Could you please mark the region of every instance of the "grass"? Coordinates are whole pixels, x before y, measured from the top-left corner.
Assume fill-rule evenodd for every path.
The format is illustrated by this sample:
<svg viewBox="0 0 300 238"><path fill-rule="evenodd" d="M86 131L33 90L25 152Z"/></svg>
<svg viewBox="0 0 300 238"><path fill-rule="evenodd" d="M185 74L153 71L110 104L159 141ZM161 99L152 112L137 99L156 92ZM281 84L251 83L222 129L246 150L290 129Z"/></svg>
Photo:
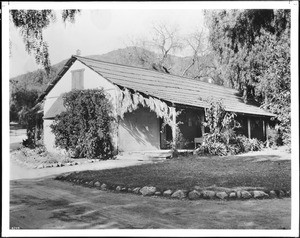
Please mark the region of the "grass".
<svg viewBox="0 0 300 238"><path fill-rule="evenodd" d="M131 187L154 186L161 190L170 189L192 189L194 186L207 187L211 186L233 188L240 187L262 187L267 191L279 189L286 190L290 190L291 186L291 167L290 160L276 160L276 156L272 155L267 155L263 156L250 156L240 157L236 156L220 157L204 157L192 156L182 157L154 164L147 164L129 167L97 171L86 171L71 173L67 178L83 180L82 183L89 181L97 181L105 183L109 186L115 186L117 185Z"/></svg>

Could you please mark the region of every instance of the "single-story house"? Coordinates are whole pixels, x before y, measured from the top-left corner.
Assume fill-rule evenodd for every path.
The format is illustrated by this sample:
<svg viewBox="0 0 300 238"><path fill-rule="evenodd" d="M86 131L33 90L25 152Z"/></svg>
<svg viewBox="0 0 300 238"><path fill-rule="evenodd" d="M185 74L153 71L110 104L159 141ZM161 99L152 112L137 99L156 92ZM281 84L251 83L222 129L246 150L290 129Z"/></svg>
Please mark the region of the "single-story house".
<svg viewBox="0 0 300 238"><path fill-rule="evenodd" d="M113 136L113 143L118 152L143 151L154 151L168 148L169 142L175 138L178 131L175 127L179 128L186 143L181 147L194 148L196 142L200 141L206 129L202 124L205 118L205 110L208 106L207 98L221 99L226 110L237 114L237 119L242 126L238 132L251 138L253 137L266 140L268 123L273 115L254 105L244 103L237 90L188 78L181 77L152 70L106 62L79 56L72 56L66 63L62 69L40 97L39 101L44 103L44 142L48 151L57 150L54 146L55 137L50 128L56 115L64 110L62 96L61 95L74 89L86 89L103 88L113 104L115 112L119 117L117 129ZM162 127L163 123L168 125Z"/></svg>

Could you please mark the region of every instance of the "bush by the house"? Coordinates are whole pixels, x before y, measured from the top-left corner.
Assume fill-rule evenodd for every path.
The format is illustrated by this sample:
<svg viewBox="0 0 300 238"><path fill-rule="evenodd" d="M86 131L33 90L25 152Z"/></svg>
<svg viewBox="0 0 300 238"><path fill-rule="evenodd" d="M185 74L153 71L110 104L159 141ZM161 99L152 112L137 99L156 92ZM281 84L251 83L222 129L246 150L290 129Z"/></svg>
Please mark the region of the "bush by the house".
<svg viewBox="0 0 300 238"><path fill-rule="evenodd" d="M229 144L225 144L224 142L215 142L210 139L209 135L206 135L203 143L198 149L197 152L200 155L217 155L219 156L234 155L251 151L260 151L264 146L263 142L255 138L250 139L243 135L239 135L232 138L231 139Z"/></svg>
<svg viewBox="0 0 300 238"><path fill-rule="evenodd" d="M197 149L197 153L201 155L214 155L223 156L231 154L232 155L250 151L254 151L261 150L263 146L263 143L255 138L251 139L241 135L236 136L234 129L240 126L234 118L236 114L232 113L226 112L224 107L221 101L210 101L210 107L206 111L206 121L203 125L209 128L209 132L203 135L204 139L202 145Z"/></svg>
<svg viewBox="0 0 300 238"><path fill-rule="evenodd" d="M51 126L51 128L55 136L55 145L69 152L72 157L81 157L103 159L110 159L113 155L113 146L111 140L111 133L112 123L114 119L112 115L112 106L106 96L102 89L91 89L89 90L75 90L65 94L63 98L66 111L58 115Z"/></svg>
<svg viewBox="0 0 300 238"><path fill-rule="evenodd" d="M269 128L268 133L269 148L270 147L274 147L283 145L283 142L282 133L279 132L277 128Z"/></svg>
<svg viewBox="0 0 300 238"><path fill-rule="evenodd" d="M239 140L242 142L243 148L242 152L257 151L261 150L263 147L263 142L262 142L256 138L250 138L250 139L244 136L239 136L238 139Z"/></svg>

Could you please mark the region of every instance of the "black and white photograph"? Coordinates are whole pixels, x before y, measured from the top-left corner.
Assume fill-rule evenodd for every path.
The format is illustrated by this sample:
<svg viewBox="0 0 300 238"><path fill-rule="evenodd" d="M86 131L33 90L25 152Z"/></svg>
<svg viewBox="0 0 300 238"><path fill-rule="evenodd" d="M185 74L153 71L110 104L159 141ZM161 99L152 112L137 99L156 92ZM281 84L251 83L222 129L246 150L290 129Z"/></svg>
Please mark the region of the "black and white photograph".
<svg viewBox="0 0 300 238"><path fill-rule="evenodd" d="M29 2L2 2L2 234L7 237L62 236L176 236L195 237L210 236L219 237L250 236L299 237L299 54L299 5L298 1L232 1L150 2Z"/></svg>

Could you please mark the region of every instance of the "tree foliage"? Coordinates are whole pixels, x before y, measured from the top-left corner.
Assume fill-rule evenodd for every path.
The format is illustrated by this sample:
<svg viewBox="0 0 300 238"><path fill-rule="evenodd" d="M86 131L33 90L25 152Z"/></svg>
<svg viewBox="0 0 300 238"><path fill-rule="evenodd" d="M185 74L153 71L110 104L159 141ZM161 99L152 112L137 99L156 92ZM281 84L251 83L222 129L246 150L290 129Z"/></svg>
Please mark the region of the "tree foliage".
<svg viewBox="0 0 300 238"><path fill-rule="evenodd" d="M26 125L26 121L19 119L22 119L22 115L35 105L36 100L38 97L38 91L33 89L31 90L27 90L23 88L20 88L12 92L10 102L10 121L19 121L22 125Z"/></svg>
<svg viewBox="0 0 300 238"><path fill-rule="evenodd" d="M265 9L263 10L229 10L206 12L207 24L210 30L209 39L213 49L218 54L218 59L221 64L220 72L223 72L222 75L226 80L227 85L243 91L243 86L246 89L245 96L249 97L254 96L255 98L255 92L253 89L258 80L257 77L262 71L260 67L261 63L255 56L255 50L262 41L262 38L267 34L273 35L275 38L278 45L281 39L289 40L290 14L290 10L271 10ZM285 51L289 51L288 47Z"/></svg>
<svg viewBox="0 0 300 238"><path fill-rule="evenodd" d="M39 144L38 142L42 139L43 125L43 113L41 113L41 109L39 105L35 107L30 109L27 107L22 108L21 112L19 114L19 119L22 125L26 126L26 131L27 139L23 140L23 145L27 147L34 148Z"/></svg>
<svg viewBox="0 0 300 238"><path fill-rule="evenodd" d="M290 128L290 23L290 10L284 10L256 9L254 10L227 10L206 12L207 25L210 31L209 37L212 48L217 55L220 66L218 69L220 74L224 80L224 84L239 90L243 95L244 102L257 102L264 108L276 114L278 119L281 123L279 128L288 143Z"/></svg>
<svg viewBox="0 0 300 238"><path fill-rule="evenodd" d="M56 146L65 149L75 157L82 157L103 159L107 159L113 157L113 146L111 141L112 121L113 123L112 111L112 107L103 90L101 89L93 89L89 90L75 90L65 94L64 97L64 106L67 110L57 116L51 126L51 128L55 136L55 142Z"/></svg>
<svg viewBox="0 0 300 238"><path fill-rule="evenodd" d="M221 100L215 101L211 99L209 102L209 107L205 109L205 122L202 124L209 129L209 133L213 142L223 142L227 144L225 145L229 144L230 140L235 134L234 129L238 127L239 127L239 123L235 120L236 115L235 113L227 112L226 111Z"/></svg>
<svg viewBox="0 0 300 238"><path fill-rule="evenodd" d="M224 156L230 154L237 154L250 151L254 151L259 150L263 147L263 143L256 138L250 139L242 135L237 135L235 129L240 127L240 125L235 119L235 114L230 112L226 112L225 108L221 100L216 101L211 99L209 102L209 107L205 111L205 122L202 124L209 129L209 132L204 134L204 139L202 144L196 151L197 153L202 155L207 154L213 155Z"/></svg>
<svg viewBox="0 0 300 238"><path fill-rule="evenodd" d="M54 10L10 10L11 21L16 28L19 29L25 45L25 49L28 54L33 54L34 57L37 64L43 66L48 75L50 72L50 66L51 66L49 54L48 45L44 38L43 31L52 23L56 21L56 15ZM75 19L75 15L81 10L62 10L62 18L63 22L68 22L74 23Z"/></svg>

